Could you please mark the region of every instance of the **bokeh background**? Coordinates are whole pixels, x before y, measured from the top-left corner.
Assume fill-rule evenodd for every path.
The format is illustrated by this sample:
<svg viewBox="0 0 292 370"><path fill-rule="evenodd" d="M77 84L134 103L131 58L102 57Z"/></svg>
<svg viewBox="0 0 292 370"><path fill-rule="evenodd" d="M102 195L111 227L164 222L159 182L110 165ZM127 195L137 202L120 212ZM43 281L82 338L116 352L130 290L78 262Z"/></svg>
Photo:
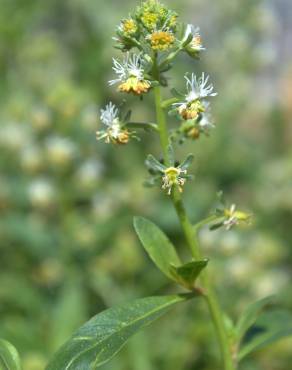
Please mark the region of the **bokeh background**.
<svg viewBox="0 0 292 370"><path fill-rule="evenodd" d="M42 370L50 355L88 318L107 307L133 298L171 292L176 290L152 264L142 249L132 228L132 215L143 215L156 221L176 243L182 254L187 254L175 214L165 195L157 190L142 188L142 182L147 175L143 162L149 151L159 157L159 144L149 133L142 134L142 141L118 148L95 141L95 132L99 126L99 108L110 99L117 104L126 98L107 86L107 80L112 78L111 58L118 55L111 40L116 26L136 5L136 1L96 0L39 1L35 0L1 0L0 21L0 277L0 336L12 342L20 352L25 370ZM290 0L180 0L167 3L181 14L181 19L200 26L204 45L208 48L198 63L183 55L170 74L170 85L182 88L184 71L208 71L219 94L214 100L213 111L217 126L210 137L188 143L177 151L181 157L192 150L195 154L195 182L185 185L185 195L190 215L194 221L206 216L214 204L216 191L222 189L229 201L254 214L254 224L248 228L211 232L203 229L200 236L205 256L209 257L223 307L235 318L247 303L271 293L279 293L284 305L292 309L291 271L292 219L292 5ZM178 308L129 342L128 346L104 369L127 370L173 370L216 369L218 355L212 326L203 303L198 301ZM258 352L242 363L241 370L289 370L292 360L291 339L285 339L277 344ZM128 98L128 104L137 120L153 120L152 96L143 100Z"/></svg>

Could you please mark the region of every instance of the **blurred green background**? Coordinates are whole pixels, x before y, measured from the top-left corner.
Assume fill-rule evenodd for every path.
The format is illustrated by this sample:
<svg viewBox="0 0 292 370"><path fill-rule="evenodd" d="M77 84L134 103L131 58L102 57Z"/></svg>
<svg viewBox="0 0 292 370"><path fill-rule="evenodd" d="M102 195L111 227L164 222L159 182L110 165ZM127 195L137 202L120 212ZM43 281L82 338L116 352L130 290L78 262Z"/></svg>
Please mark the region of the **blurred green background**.
<svg viewBox="0 0 292 370"><path fill-rule="evenodd" d="M0 5L0 246L0 336L12 342L20 351L25 370L43 370L49 356L88 318L109 306L134 298L177 291L154 267L140 246L132 227L132 215L143 215L157 222L177 244L182 254L186 253L179 225L167 196L156 190L145 189L141 185L147 174L143 161L149 151L159 157L159 143L149 134L142 134L142 141L118 148L95 141L95 132L99 126L99 110L109 99L118 104L126 97L107 86L107 80L112 79L111 58L120 54L112 47L115 27L136 5L136 1L93 0L41 1L1 0ZM185 195L189 213L194 221L206 216L214 204L216 191L222 189L229 201L254 214L254 223L250 228L211 232L206 229L200 235L205 256L209 257L223 307L235 318L248 302L272 293L279 293L285 305L292 308L291 270L292 254L292 51L292 5L290 0L180 0L166 3L181 14L181 20L200 26L204 45L208 48L198 63L183 55L170 74L170 85L182 88L184 84L182 76L187 71L208 71L219 95L214 101L213 112L217 126L210 137L187 143L177 151L180 158L192 150L195 154L195 181L185 186ZM218 351L212 327L203 303L197 302L180 307L136 337L105 369L124 370L216 370ZM242 362L241 370L287 370L292 367L291 339L285 339ZM152 94L142 101L129 97L128 104L137 120L153 120Z"/></svg>

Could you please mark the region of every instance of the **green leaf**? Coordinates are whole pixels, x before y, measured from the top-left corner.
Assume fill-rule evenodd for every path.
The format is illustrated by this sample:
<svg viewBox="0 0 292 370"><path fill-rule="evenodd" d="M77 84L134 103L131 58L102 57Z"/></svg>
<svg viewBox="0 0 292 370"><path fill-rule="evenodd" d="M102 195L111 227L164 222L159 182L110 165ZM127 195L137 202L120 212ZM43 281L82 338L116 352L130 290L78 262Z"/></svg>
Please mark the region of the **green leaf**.
<svg viewBox="0 0 292 370"><path fill-rule="evenodd" d="M145 122L128 122L124 124L124 127L135 129L143 129L147 131L151 130L158 131L158 127L155 123Z"/></svg>
<svg viewBox="0 0 292 370"><path fill-rule="evenodd" d="M179 100L177 101L181 101L181 98L185 95L179 92L174 88L173 88L170 90L172 95L176 98Z"/></svg>
<svg viewBox="0 0 292 370"><path fill-rule="evenodd" d="M175 164L175 158L174 151L173 147L171 143L170 142L167 148L169 162L171 166L174 166Z"/></svg>
<svg viewBox="0 0 292 370"><path fill-rule="evenodd" d="M4 368L0 370L21 370L21 363L19 355L15 347L7 341L2 339L0 339L0 365L4 366Z"/></svg>
<svg viewBox="0 0 292 370"><path fill-rule="evenodd" d="M145 163L147 167L156 171L163 172L165 172L164 171L166 167L157 160L153 155L149 154L146 159Z"/></svg>
<svg viewBox="0 0 292 370"><path fill-rule="evenodd" d="M175 280L172 270L171 265L177 266L182 264L180 259L173 245L164 233L152 222L144 218L140 217L134 217L134 227L137 234L142 244L152 260L162 272L171 279Z"/></svg>
<svg viewBox="0 0 292 370"><path fill-rule="evenodd" d="M192 261L183 265L178 267L174 266L172 266L172 270L174 275L177 277L177 281L187 288L189 289L193 289L195 284L195 282L202 270L206 267L208 263L207 259L203 260L197 261Z"/></svg>
<svg viewBox="0 0 292 370"><path fill-rule="evenodd" d="M292 335L292 314L289 312L281 310L274 310L262 314L256 322L256 325L253 326L247 334L238 356L239 361L245 357L245 356L254 351L262 348L282 338Z"/></svg>
<svg viewBox="0 0 292 370"><path fill-rule="evenodd" d="M253 325L263 309L274 300L275 296L268 296L253 303L248 306L242 314L236 326L237 333L239 340L243 337L247 330Z"/></svg>
<svg viewBox="0 0 292 370"><path fill-rule="evenodd" d="M179 168L181 168L183 170L189 169L188 168L192 163L194 159L194 155L193 154L189 154L185 160L180 164Z"/></svg>
<svg viewBox="0 0 292 370"><path fill-rule="evenodd" d="M76 370L87 369L94 370L107 362L124 346L128 339L142 328L148 325L165 313L175 304L187 300L192 295L175 295L171 296L151 297L136 300L126 304L106 310L95 316L73 334L72 338L61 347L45 370Z"/></svg>

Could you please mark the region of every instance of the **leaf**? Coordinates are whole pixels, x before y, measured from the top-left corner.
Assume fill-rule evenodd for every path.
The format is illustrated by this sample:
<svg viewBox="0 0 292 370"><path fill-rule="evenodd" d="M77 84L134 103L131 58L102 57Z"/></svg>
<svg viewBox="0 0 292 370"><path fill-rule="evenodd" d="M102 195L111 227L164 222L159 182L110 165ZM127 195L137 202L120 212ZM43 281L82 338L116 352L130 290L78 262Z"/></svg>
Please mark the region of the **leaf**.
<svg viewBox="0 0 292 370"><path fill-rule="evenodd" d="M187 300L192 295L175 295L171 296L151 297L139 299L123 305L106 310L95 316L73 334L72 338L61 347L45 370L76 370L87 369L94 370L109 361L124 346L128 339L142 328L148 325L165 313L175 304Z"/></svg>
<svg viewBox="0 0 292 370"><path fill-rule="evenodd" d="M167 148L168 157L170 165L170 166L174 166L175 164L175 157L173 147L171 143L170 142Z"/></svg>
<svg viewBox="0 0 292 370"><path fill-rule="evenodd" d="M128 110L123 120L123 121L127 123L130 119L132 112L131 110Z"/></svg>
<svg viewBox="0 0 292 370"><path fill-rule="evenodd" d="M195 284L195 282L202 270L206 267L208 263L208 259L203 259L205 260L196 261L192 261L183 265L178 267L172 265L173 273L177 278L177 281L181 283L184 286L189 289L193 289Z"/></svg>
<svg viewBox="0 0 292 370"><path fill-rule="evenodd" d="M166 167L157 160L153 155L149 154L145 162L146 166L156 171L163 172L165 172L164 171Z"/></svg>
<svg viewBox="0 0 292 370"><path fill-rule="evenodd" d="M123 126L125 127L135 129L143 129L147 131L151 130L156 131L159 129L155 123L141 122L128 122Z"/></svg>
<svg viewBox="0 0 292 370"><path fill-rule="evenodd" d="M259 315L266 305L267 305L272 302L272 300L276 297L274 296L268 296L253 303L248 306L243 313L240 318L236 326L237 334L239 339L241 339L249 328L254 324Z"/></svg>
<svg viewBox="0 0 292 370"><path fill-rule="evenodd" d="M170 90L172 95L180 101L182 97L183 96L185 95L179 92L174 88L173 88Z"/></svg>
<svg viewBox="0 0 292 370"><path fill-rule="evenodd" d="M171 279L175 281L172 271L171 264L176 266L182 264L178 255L173 245L164 233L152 222L144 218L140 217L134 217L134 227L137 234L142 244L152 260L162 272Z"/></svg>
<svg viewBox="0 0 292 370"><path fill-rule="evenodd" d="M21 370L21 363L19 355L16 349L12 344L5 340L1 339L0 340L0 365L1 365L1 361L5 367L2 369L2 366L1 369L2 370Z"/></svg>
<svg viewBox="0 0 292 370"><path fill-rule="evenodd" d="M274 311L267 312L261 315L254 326L248 331L238 356L239 360L243 359L245 356L254 351L262 348L284 337L292 335L292 317L291 313L286 311L280 310L272 310Z"/></svg>
<svg viewBox="0 0 292 370"><path fill-rule="evenodd" d="M194 155L193 154L189 154L186 159L181 163L183 164L180 164L179 168L181 168L183 170L189 169L188 168L192 163L194 159Z"/></svg>

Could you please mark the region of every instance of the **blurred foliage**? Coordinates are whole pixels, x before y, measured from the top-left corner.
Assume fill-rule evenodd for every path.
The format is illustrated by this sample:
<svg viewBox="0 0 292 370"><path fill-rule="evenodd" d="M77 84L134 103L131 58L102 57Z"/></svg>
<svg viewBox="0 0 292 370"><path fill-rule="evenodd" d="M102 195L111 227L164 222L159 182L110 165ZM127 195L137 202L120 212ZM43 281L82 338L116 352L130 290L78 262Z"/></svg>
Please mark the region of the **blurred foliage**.
<svg viewBox="0 0 292 370"><path fill-rule="evenodd" d="M124 98L107 87L107 80L112 76L110 59L115 53L112 39L115 26L136 2L132 0L124 4L113 0L72 0L68 1L2 0L0 15L0 252L0 336L14 344L19 351L26 370L38 370L43 368L48 358L73 331L88 318L108 306L141 296L173 292L173 288L152 265L141 248L132 228L132 215L143 215L155 220L178 245L183 243L175 215L165 196L157 191L144 189L141 185L147 173L143 165L146 152L158 154L158 144L146 132L140 141L119 149L95 141L95 132L98 127L99 108L108 99L118 102ZM209 268L213 269L223 306L235 317L249 301L277 292L285 305L292 308L290 279L291 275L292 159L291 143L292 66L290 50L292 30L288 19L292 11L290 1L241 0L169 1L169 5L181 13L185 21L200 25L204 44L209 50L198 64L185 57L169 77L179 89L184 83L181 77L186 70L193 71L209 70L219 94L214 111L217 127L210 137L189 143L182 157L192 148L196 154L196 180L186 186L185 193L193 221L207 215L215 200L215 192L222 188L228 198L253 212L255 221L251 228L227 232L202 230L201 237L206 257L210 258ZM179 307L143 334L139 334L105 369L126 370L140 370L213 369L218 354L215 341L210 344L208 339L213 337L213 329L207 317L203 303L196 302L188 307ZM243 362L241 370L280 370L289 368L291 361L291 339L285 339L267 351L262 350ZM143 101L129 99L137 120L153 119L153 109L150 95Z"/></svg>

